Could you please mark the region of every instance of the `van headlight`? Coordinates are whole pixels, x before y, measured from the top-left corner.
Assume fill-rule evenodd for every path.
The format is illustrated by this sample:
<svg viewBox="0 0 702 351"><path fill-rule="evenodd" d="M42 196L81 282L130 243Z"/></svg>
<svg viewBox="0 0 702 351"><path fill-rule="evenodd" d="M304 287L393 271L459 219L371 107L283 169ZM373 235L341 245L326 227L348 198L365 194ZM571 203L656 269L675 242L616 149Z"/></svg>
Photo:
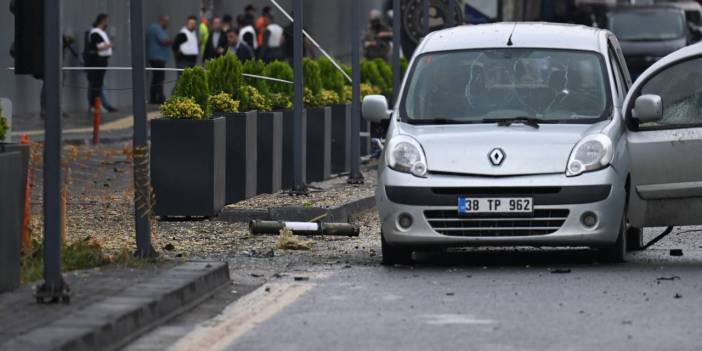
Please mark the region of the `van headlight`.
<svg viewBox="0 0 702 351"><path fill-rule="evenodd" d="M406 135L398 135L391 138L385 150L385 159L388 166L394 170L406 173L410 173L418 177L426 177L427 171L427 164L424 152L420 144L413 138Z"/></svg>
<svg viewBox="0 0 702 351"><path fill-rule="evenodd" d="M596 134L587 136L578 142L571 153L567 166L566 175L570 177L579 175L585 172L593 171L602 169L608 166L611 162L614 154L612 141L606 135L600 134Z"/></svg>

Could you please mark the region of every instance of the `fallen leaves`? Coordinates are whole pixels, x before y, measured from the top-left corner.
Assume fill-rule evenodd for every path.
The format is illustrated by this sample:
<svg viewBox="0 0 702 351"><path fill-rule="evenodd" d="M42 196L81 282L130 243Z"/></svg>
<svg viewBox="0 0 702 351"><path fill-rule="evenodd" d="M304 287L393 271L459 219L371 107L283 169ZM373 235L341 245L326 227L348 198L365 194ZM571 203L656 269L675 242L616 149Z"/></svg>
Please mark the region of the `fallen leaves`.
<svg viewBox="0 0 702 351"><path fill-rule="evenodd" d="M305 240L301 240L294 236L290 229L285 228L280 231L278 240L276 244L276 248L282 250L310 250L315 245L314 241Z"/></svg>

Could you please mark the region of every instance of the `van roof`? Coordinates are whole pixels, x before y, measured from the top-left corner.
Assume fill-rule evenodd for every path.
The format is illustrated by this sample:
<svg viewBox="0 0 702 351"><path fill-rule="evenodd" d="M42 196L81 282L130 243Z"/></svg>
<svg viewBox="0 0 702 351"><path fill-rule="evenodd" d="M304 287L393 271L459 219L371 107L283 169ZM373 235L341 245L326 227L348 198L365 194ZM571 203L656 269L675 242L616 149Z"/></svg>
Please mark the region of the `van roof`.
<svg viewBox="0 0 702 351"><path fill-rule="evenodd" d="M417 50L418 53L434 52L439 51L490 48L547 48L581 50L601 52L609 32L606 30L578 25L537 22L504 22L493 24L466 25L433 32L421 43ZM507 45L509 37L512 32L512 46Z"/></svg>

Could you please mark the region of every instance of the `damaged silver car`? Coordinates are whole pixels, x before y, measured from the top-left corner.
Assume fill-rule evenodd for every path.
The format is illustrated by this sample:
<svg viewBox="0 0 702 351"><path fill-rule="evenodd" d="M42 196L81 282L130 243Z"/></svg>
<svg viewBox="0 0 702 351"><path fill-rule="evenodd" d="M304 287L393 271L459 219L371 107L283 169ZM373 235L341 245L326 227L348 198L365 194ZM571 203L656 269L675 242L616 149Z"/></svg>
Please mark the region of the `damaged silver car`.
<svg viewBox="0 0 702 351"><path fill-rule="evenodd" d="M462 246L571 246L595 248L609 261L623 261L628 250L641 249L643 227L702 224L702 45L690 46L659 60L632 85L620 45L611 31L587 27L538 23L507 23L460 27L436 32L427 36L415 52L402 85L400 97L391 111L384 96L367 96L362 108L365 119L378 122L390 119L379 175L376 195L381 224L383 262L389 264L410 262L413 251Z"/></svg>

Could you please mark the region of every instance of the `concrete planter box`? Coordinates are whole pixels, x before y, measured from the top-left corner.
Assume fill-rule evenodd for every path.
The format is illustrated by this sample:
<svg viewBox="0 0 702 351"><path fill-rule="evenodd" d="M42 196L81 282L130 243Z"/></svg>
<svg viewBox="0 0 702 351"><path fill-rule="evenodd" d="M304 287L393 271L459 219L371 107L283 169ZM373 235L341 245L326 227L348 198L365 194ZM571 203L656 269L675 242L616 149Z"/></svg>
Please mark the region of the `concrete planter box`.
<svg viewBox="0 0 702 351"><path fill-rule="evenodd" d="M214 217L222 210L225 201L226 149L226 122L224 117L206 120L177 120L159 119L151 121L151 176L156 198L154 211L156 215L166 217L184 216L189 217Z"/></svg>
<svg viewBox="0 0 702 351"><path fill-rule="evenodd" d="M257 194L271 194L280 191L282 187L282 165L283 143L283 112L259 112L257 122Z"/></svg>
<svg viewBox="0 0 702 351"><path fill-rule="evenodd" d="M340 104L331 106L332 113L331 130L331 173L336 174L347 172L350 170L351 135L350 131L351 125L351 104Z"/></svg>
<svg viewBox="0 0 702 351"><path fill-rule="evenodd" d="M306 168L306 179L308 183L320 181L330 178L331 174L331 113L332 111L330 107L323 107L319 108L311 108L307 109L307 122L306 126L307 132L307 146L306 153L307 157Z"/></svg>
<svg viewBox="0 0 702 351"><path fill-rule="evenodd" d="M292 140L293 136L293 110L286 110L282 111L283 116L283 149L282 182L282 189L287 190L291 189L294 185L293 162L293 153L294 149ZM307 147L307 143L303 141L302 150L302 161L303 179L306 179ZM307 122L306 111L303 109L302 124L302 140L307 141Z"/></svg>
<svg viewBox="0 0 702 351"><path fill-rule="evenodd" d="M0 143L0 293L10 291L19 287L20 281L20 257L22 228L24 216L24 202L29 160L29 147L22 145Z"/></svg>
<svg viewBox="0 0 702 351"><path fill-rule="evenodd" d="M250 112L228 113L223 113L217 114L225 118L226 124L226 195L225 200L226 204L232 204L254 196L257 192L257 111L248 111Z"/></svg>

